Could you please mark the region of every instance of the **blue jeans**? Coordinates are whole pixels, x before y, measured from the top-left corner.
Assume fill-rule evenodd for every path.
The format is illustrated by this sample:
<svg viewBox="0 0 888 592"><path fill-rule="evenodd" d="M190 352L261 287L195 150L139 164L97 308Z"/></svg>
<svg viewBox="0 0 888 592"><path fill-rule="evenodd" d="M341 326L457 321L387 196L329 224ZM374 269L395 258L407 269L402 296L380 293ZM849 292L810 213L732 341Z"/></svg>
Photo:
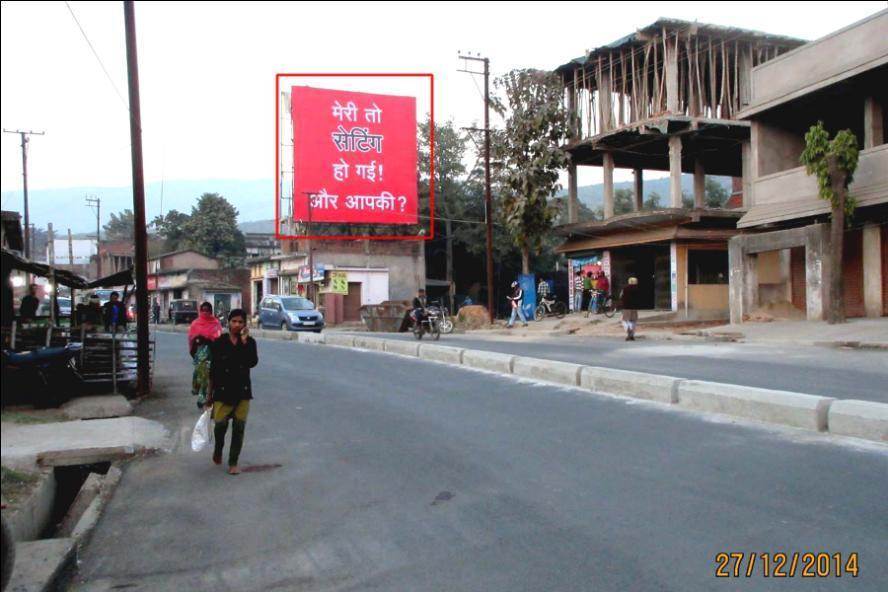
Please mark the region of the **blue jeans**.
<svg viewBox="0 0 888 592"><path fill-rule="evenodd" d="M508 325L510 328L514 323L516 317L520 319L525 326L527 323L523 310L522 306L513 307Z"/></svg>
<svg viewBox="0 0 888 592"><path fill-rule="evenodd" d="M574 294L574 311L579 312L582 308L583 294L581 290L576 290Z"/></svg>

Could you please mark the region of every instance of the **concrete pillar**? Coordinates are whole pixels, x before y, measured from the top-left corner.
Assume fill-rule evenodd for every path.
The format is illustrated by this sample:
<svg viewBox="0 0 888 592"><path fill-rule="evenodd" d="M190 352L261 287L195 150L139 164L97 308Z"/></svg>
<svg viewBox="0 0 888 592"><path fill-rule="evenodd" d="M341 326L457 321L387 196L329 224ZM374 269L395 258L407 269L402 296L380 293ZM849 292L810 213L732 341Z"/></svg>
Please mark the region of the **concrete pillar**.
<svg viewBox="0 0 888 592"><path fill-rule="evenodd" d="M611 79L609 71L603 70L598 89L599 99L599 133L603 133L612 129L613 113L611 87Z"/></svg>
<svg viewBox="0 0 888 592"><path fill-rule="evenodd" d="M879 224L866 224L863 229L863 266L864 300L866 317L881 317L882 309L882 288L883 284L881 260L881 234Z"/></svg>
<svg viewBox="0 0 888 592"><path fill-rule="evenodd" d="M729 296L730 322L733 324L739 324L743 322L744 307L743 306L743 287L746 280L744 276L743 257L743 236L737 236L730 239L728 245L729 267Z"/></svg>
<svg viewBox="0 0 888 592"><path fill-rule="evenodd" d="M864 104L864 149L868 149L884 143L883 126L883 114L881 105L875 97L870 96L865 99Z"/></svg>
<svg viewBox="0 0 888 592"><path fill-rule="evenodd" d="M699 156L695 159L694 178L694 208L701 208L705 207L705 172L702 160Z"/></svg>
<svg viewBox="0 0 888 592"><path fill-rule="evenodd" d="M681 168L682 150L682 142L680 136L673 136L669 138L669 154L670 176L670 206L674 208L682 208Z"/></svg>
<svg viewBox="0 0 888 592"><path fill-rule="evenodd" d="M754 175L752 141L746 140L741 143L742 181L742 206L747 209L751 207L754 203L753 186Z"/></svg>
<svg viewBox="0 0 888 592"><path fill-rule="evenodd" d="M739 54L738 73L738 89L740 108L742 109L751 104L751 73L753 60L752 53L752 44L746 44L741 49Z"/></svg>
<svg viewBox="0 0 888 592"><path fill-rule="evenodd" d="M574 223L578 221L578 197L577 174L577 166L572 161L568 167L568 202L567 206L568 218L568 223Z"/></svg>
<svg viewBox="0 0 888 592"><path fill-rule="evenodd" d="M643 169L634 169L634 210L639 211L642 209L644 200L643 195Z"/></svg>
<svg viewBox="0 0 888 592"><path fill-rule="evenodd" d="M604 189L603 204L604 219L608 219L614 216L614 188L613 184L614 162L612 154L605 152L603 155L603 187Z"/></svg>
<svg viewBox="0 0 888 592"><path fill-rule="evenodd" d="M806 276L806 307L808 320L824 320L830 301L828 290L831 270L828 257L830 244L829 235L829 224L815 224L806 227L805 252Z"/></svg>
<svg viewBox="0 0 888 592"><path fill-rule="evenodd" d="M666 45L665 58L666 96L667 111L674 114L680 113L679 92L678 67L678 53L674 42L667 41Z"/></svg>

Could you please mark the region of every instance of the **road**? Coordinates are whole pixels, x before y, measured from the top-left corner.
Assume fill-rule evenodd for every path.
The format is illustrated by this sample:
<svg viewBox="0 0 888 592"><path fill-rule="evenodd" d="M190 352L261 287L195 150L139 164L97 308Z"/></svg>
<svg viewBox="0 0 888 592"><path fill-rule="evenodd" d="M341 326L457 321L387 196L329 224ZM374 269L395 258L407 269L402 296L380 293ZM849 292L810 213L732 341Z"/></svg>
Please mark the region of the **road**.
<svg viewBox="0 0 888 592"><path fill-rule="evenodd" d="M162 421L179 436L174 452L129 463L120 485L82 554L77 590L296 590L637 591L771 590L775 583L757 571L751 578L716 580L716 556L720 551L859 553L859 576L810 580L797 576L780 581L780 590L883 590L888 577L888 517L884 508L888 485L888 449L789 429L717 421L668 408L384 354L269 340L259 341L260 364L254 372L255 398L247 428L241 467L263 469L233 477L210 463L209 452L193 453L186 446L196 413L187 390L190 370L183 335L158 335L158 395L139 406L139 414Z"/></svg>
<svg viewBox="0 0 888 592"><path fill-rule="evenodd" d="M691 341L638 341L629 343L615 337L545 337L530 339L504 336L484 337L454 334L441 337L440 344L585 364L674 376L688 379L703 380L790 391L841 398L867 400L888 403L888 351L835 349L817 346ZM412 334L385 333L380 335L386 338L412 340Z"/></svg>

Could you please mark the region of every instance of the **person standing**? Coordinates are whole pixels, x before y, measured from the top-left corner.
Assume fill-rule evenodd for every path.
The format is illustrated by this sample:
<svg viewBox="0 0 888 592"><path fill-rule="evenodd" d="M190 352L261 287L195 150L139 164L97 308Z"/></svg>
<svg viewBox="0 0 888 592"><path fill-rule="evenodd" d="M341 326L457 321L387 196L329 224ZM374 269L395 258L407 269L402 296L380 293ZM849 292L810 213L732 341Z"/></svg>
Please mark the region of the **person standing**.
<svg viewBox="0 0 888 592"><path fill-rule="evenodd" d="M517 281L513 281L511 285L512 290L512 294L506 298L511 302L511 314L510 319L507 325L507 328L511 329L516 318L520 318L524 327L528 326L523 309L523 291Z"/></svg>
<svg viewBox="0 0 888 592"><path fill-rule="evenodd" d="M36 295L38 287L37 284L30 284L28 293L22 297L19 310L19 316L21 321L32 320L35 318L39 305L39 300Z"/></svg>
<svg viewBox="0 0 888 592"><path fill-rule="evenodd" d="M238 462L244 439L245 428L250 406L250 402L253 398L250 375L250 369L258 365L258 354L256 342L250 335L246 323L246 312L242 309L233 309L228 316L228 333L223 334L213 342L211 349L212 363L210 367L210 385L208 403L212 405L212 416L215 424L214 429L215 445L212 459L215 464L221 464L223 451L229 420L232 424L232 436L229 451L229 475L236 475L240 473Z"/></svg>
<svg viewBox="0 0 888 592"><path fill-rule="evenodd" d="M623 289L620 296L620 304L622 312L622 322L627 332L626 341L635 341L635 333L638 317L639 298L638 287L638 280L634 277L630 277L627 284Z"/></svg>
<svg viewBox="0 0 888 592"><path fill-rule="evenodd" d="M158 299L155 297L152 304L152 315L154 324L160 324L160 314L161 308Z"/></svg>
<svg viewBox="0 0 888 592"><path fill-rule="evenodd" d="M598 279L599 305L599 310L606 300L610 292L610 286L609 281L604 271L600 271Z"/></svg>
<svg viewBox="0 0 888 592"><path fill-rule="evenodd" d="M212 305L208 302L203 302L199 309L199 316L190 325L188 335L189 352L193 360L192 391L192 396L197 396L197 409L203 409L207 402L210 378L210 369L212 364L211 349L211 344L222 335L221 323L213 314Z"/></svg>
<svg viewBox="0 0 888 592"><path fill-rule="evenodd" d="M582 305L584 281L581 270L578 270L575 275L574 280L573 308L574 312L580 312L582 309Z"/></svg>
<svg viewBox="0 0 888 592"><path fill-rule="evenodd" d="M105 331L116 331L119 325L126 331L127 318L124 304L119 299L119 292L113 291L110 295L109 300L103 307L103 318Z"/></svg>
<svg viewBox="0 0 888 592"><path fill-rule="evenodd" d="M541 302L549 297L550 289L548 282L542 277L537 287L537 291L538 301Z"/></svg>
<svg viewBox="0 0 888 592"><path fill-rule="evenodd" d="M598 272L589 272L589 280L590 290L588 306L588 311L592 314L597 314L598 310Z"/></svg>

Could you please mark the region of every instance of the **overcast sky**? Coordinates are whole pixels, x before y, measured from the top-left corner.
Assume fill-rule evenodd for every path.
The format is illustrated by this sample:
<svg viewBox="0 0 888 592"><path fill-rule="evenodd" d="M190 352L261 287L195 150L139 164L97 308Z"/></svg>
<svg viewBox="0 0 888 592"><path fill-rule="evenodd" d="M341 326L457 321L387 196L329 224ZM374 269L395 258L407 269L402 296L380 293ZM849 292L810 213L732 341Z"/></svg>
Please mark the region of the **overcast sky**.
<svg viewBox="0 0 888 592"><path fill-rule="evenodd" d="M436 75L436 116L467 127L482 118L481 81L459 72L458 50L470 50L490 57L494 76L517 67L554 68L590 48L611 42L663 16L760 30L812 40L885 8L886 2L783 3L715 2L443 3L231 3L139 2L136 8L146 180L225 178L274 178L274 85L276 72L430 72ZM131 181L123 11L121 2L70 2L70 6L108 73L107 77L64 2L2 2L2 127L46 130L46 135L32 140L29 156L30 187L127 186ZM21 159L18 135L2 134L2 190L21 189ZM581 184L600 182L600 173L592 168L579 178Z"/></svg>

